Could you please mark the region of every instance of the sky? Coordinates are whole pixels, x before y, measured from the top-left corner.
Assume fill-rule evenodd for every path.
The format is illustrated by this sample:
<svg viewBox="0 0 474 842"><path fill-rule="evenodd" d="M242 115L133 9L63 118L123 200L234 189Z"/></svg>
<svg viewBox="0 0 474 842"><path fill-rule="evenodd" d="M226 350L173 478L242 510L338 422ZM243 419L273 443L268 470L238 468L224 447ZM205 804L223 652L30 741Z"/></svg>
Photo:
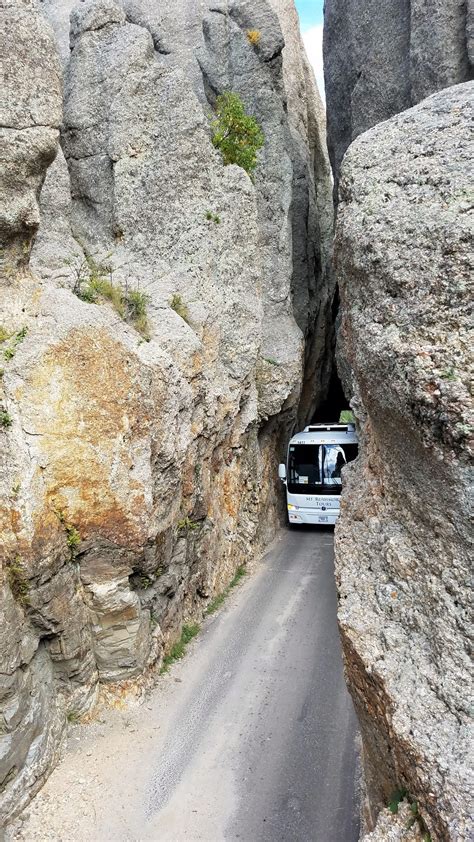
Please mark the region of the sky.
<svg viewBox="0 0 474 842"><path fill-rule="evenodd" d="M324 84L323 69L322 46L323 24L323 6L324 0L295 0L299 15L303 37L308 56L314 68L316 78L321 95L324 100Z"/></svg>

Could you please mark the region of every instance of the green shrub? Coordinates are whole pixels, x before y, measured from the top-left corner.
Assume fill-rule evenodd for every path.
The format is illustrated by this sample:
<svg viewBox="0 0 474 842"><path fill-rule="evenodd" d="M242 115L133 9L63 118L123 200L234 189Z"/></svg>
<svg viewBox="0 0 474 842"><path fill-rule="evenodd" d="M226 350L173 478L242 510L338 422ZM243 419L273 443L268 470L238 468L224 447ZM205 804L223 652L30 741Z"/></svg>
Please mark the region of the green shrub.
<svg viewBox="0 0 474 842"><path fill-rule="evenodd" d="M153 586L153 581L150 577L142 573L137 575L134 579L134 584L137 589L143 590L147 590Z"/></svg>
<svg viewBox="0 0 474 842"><path fill-rule="evenodd" d="M147 306L149 302L149 296L137 289L127 292L124 297L127 310L127 316L130 320L136 329L145 339L149 339L149 327L147 313Z"/></svg>
<svg viewBox="0 0 474 842"><path fill-rule="evenodd" d="M66 524L65 526L67 537L67 544L70 550L70 560L74 561L77 549L81 542L81 538L80 534L76 528L70 524Z"/></svg>
<svg viewBox="0 0 474 842"><path fill-rule="evenodd" d="M264 133L255 119L246 113L244 105L238 94L228 91L218 97L216 105L216 118L212 123L213 134L212 139L213 145L220 150L225 165L236 164L241 167L251 176L257 164L257 154L264 144Z"/></svg>
<svg viewBox="0 0 474 842"><path fill-rule="evenodd" d="M63 526L66 534L66 539L67 545L70 551L70 558L71 562L74 562L77 548L78 548L82 540L79 532L75 526L67 521L64 511L60 509L55 509L54 512L62 526Z"/></svg>
<svg viewBox="0 0 474 842"><path fill-rule="evenodd" d="M11 427L13 422L11 416L6 410L2 409L0 411L0 426L3 428L7 429Z"/></svg>
<svg viewBox="0 0 474 842"><path fill-rule="evenodd" d="M15 355L17 347L25 338L28 331L28 327L24 327L15 334L13 336L3 333L4 338L0 341L6 341L6 339L11 339L10 345L5 349L3 353L4 357L7 361L11 360Z"/></svg>
<svg viewBox="0 0 474 842"><path fill-rule="evenodd" d="M344 410L340 412L339 423L344 424L354 424L355 420L353 412L350 410Z"/></svg>

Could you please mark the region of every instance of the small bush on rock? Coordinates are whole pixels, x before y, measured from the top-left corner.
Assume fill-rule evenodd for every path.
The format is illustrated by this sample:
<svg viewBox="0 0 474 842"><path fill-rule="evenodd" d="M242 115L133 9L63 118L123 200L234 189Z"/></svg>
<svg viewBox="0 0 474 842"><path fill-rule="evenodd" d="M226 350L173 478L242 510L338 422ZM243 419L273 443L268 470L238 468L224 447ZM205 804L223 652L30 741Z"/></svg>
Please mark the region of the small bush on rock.
<svg viewBox="0 0 474 842"><path fill-rule="evenodd" d="M17 348L17 346L22 343L26 336L28 331L28 327L23 327L16 333L12 335L6 335L0 341L4 343L7 339L11 340L9 346L3 351L3 355L6 360L9 361L14 358Z"/></svg>
<svg viewBox="0 0 474 842"><path fill-rule="evenodd" d="M228 91L218 97L216 105L216 118L212 124L213 133L212 140L214 146L221 152L225 165L236 164L244 169L250 176L257 165L257 154L264 144L264 135L262 129L255 119L247 114L243 102L238 94Z"/></svg>
<svg viewBox="0 0 474 842"><path fill-rule="evenodd" d="M147 314L147 306L149 302L149 296L137 289L126 293L124 297L127 310L127 315L139 333L145 338L149 339L149 328Z"/></svg>
<svg viewBox="0 0 474 842"><path fill-rule="evenodd" d="M7 429L7 428L11 427L13 422L11 417L7 411L3 409L0 409L0 427Z"/></svg>

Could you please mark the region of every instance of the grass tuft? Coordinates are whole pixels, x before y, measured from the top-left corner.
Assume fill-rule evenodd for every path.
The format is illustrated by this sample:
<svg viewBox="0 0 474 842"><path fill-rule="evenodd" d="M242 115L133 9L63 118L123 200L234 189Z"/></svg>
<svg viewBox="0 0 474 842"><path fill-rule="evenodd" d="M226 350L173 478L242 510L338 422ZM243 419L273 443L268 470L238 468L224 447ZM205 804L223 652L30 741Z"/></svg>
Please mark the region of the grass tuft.
<svg viewBox="0 0 474 842"><path fill-rule="evenodd" d="M77 549L81 542L81 537L79 531L73 526L67 523L66 527L67 541L67 545L70 550L70 560L74 561Z"/></svg>
<svg viewBox="0 0 474 842"><path fill-rule="evenodd" d="M177 528L179 531L186 532L194 531L200 527L200 521L194 521L188 517L182 518L177 524Z"/></svg>
<svg viewBox="0 0 474 842"><path fill-rule="evenodd" d="M138 289L131 290L113 282L113 267L107 263L97 263L91 255L86 255L85 259L74 269L76 277L72 291L84 302L95 304L105 300L110 302L121 319L132 325L143 337L146 341L150 341L147 307L150 297ZM65 264L71 266L72 260L66 260Z"/></svg>
<svg viewBox="0 0 474 842"><path fill-rule="evenodd" d="M207 210L205 214L206 220L208 221L212 221L216 224L220 224L220 217L216 214L209 210Z"/></svg>
<svg viewBox="0 0 474 842"><path fill-rule="evenodd" d="M6 429L11 427L13 422L11 417L9 413L4 409L0 409L0 427Z"/></svg>
<svg viewBox="0 0 474 842"><path fill-rule="evenodd" d="M186 647L191 640L199 633L201 627L197 624L193 624L191 625L184 625L182 631L180 639L174 644L169 654L164 657L162 666L160 670L160 674L166 673L174 662L183 658L185 653Z"/></svg>
<svg viewBox="0 0 474 842"><path fill-rule="evenodd" d="M170 306L185 322L189 324L189 313L187 305L183 301L181 295L176 292L172 297L170 302Z"/></svg>
<svg viewBox="0 0 474 842"><path fill-rule="evenodd" d="M222 593L215 597L205 610L203 615L207 616L214 613L223 605L231 590L237 586L241 580L246 574L246 569L244 565L240 565L237 569L233 579Z"/></svg>
<svg viewBox="0 0 474 842"><path fill-rule="evenodd" d="M4 342L8 339L11 339L10 345L3 350L3 355L6 360L9 361L14 357L18 346L25 338L28 331L28 327L24 327L13 335L7 334L0 328L0 335L4 338L0 338L0 342Z"/></svg>

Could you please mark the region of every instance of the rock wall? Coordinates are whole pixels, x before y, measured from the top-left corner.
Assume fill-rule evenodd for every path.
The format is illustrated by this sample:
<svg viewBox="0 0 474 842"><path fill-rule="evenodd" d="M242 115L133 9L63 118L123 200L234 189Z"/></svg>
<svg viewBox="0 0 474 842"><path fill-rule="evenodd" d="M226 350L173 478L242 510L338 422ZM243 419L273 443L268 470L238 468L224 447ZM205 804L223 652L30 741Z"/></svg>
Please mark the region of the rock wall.
<svg viewBox="0 0 474 842"><path fill-rule="evenodd" d="M474 46L474 6L470 0L365 0L325 0L324 58L329 150L337 185L342 158L350 143L360 134L373 126L410 107L436 91L473 78Z"/></svg>
<svg viewBox="0 0 474 842"><path fill-rule="evenodd" d="M2 525L0 624L0 816L8 819L37 790L55 759L66 722L92 707L100 684L132 678L156 662L179 633L184 619L199 618L209 601L269 538L278 519L278 501L274 481L279 446L300 413L309 413L327 389L332 328L324 321L334 293L326 263L332 222L329 170L318 94L301 47L292 1L158 3L136 0L84 2L0 0L7 69L6 105L2 101L0 178L6 200L0 215L3 267L0 287L2 372L0 417ZM211 142L209 120L217 93L227 89L238 91L265 131L265 144L253 182L239 166L225 166ZM137 322L113 290L146 295L146 321ZM304 369L309 347L319 361L313 390ZM91 282L107 294L90 301ZM62 70L47 20L52 25L62 62ZM254 45L246 30L259 31Z"/></svg>
<svg viewBox="0 0 474 842"><path fill-rule="evenodd" d="M361 456L347 474L336 540L339 616L347 678L361 724L369 830L393 791L402 787L417 804L432 840L466 840L472 838L469 811L472 777L469 753L472 737L469 702L471 679L469 640L472 634L469 583L472 536L469 507L469 484L472 480L472 342L469 302L472 298L472 108L474 83L465 83L445 90L360 136L350 147L343 162L335 245L336 272L341 287L343 340L353 374L355 408L361 431Z"/></svg>

